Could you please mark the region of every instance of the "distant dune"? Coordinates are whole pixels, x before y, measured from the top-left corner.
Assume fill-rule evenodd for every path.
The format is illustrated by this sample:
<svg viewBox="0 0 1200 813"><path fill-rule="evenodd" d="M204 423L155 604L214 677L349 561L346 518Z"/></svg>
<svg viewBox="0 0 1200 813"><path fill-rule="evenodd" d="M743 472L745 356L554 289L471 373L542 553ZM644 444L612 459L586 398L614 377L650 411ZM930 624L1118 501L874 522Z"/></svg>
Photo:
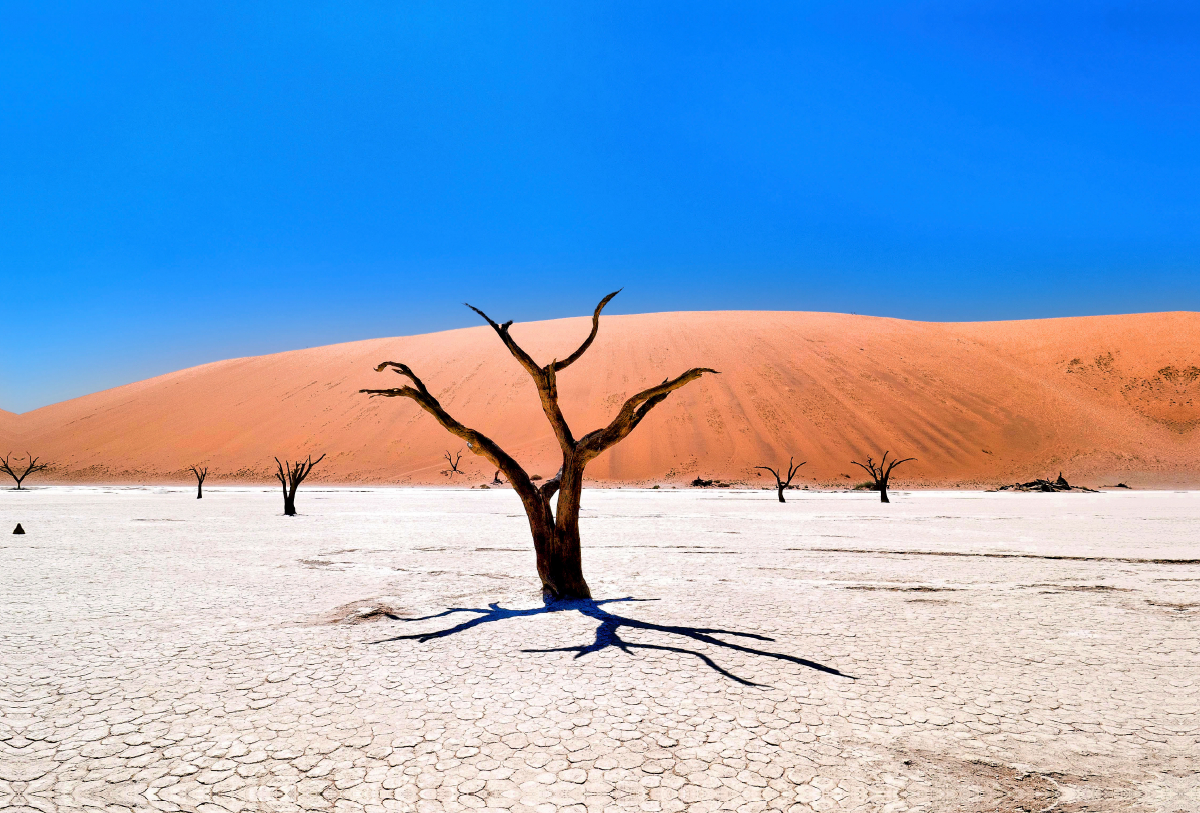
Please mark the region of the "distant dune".
<svg viewBox="0 0 1200 813"><path fill-rule="evenodd" d="M753 466L785 464L789 454L806 461L803 483L844 484L864 479L849 461L887 450L919 459L897 470L895 486L985 486L1059 474L1091 486L1123 481L1135 486L1200 485L1200 313L1170 313L986 323L926 323L839 314L782 312L704 312L606 316L591 352L559 377L563 408L578 436L607 422L632 393L697 365L721 370L671 395L629 438L588 467L591 478L614 483L683 483L697 476L763 484ZM3 450L32 451L57 467L39 482L184 482L188 464L205 461L213 472L209 482L268 481L274 457L328 453L312 479L345 484L447 483L443 453L464 448L409 400L364 397L357 389L400 385L399 377L371 369L382 360L401 360L415 369L452 415L496 439L533 473L550 476L558 469L556 447L530 380L486 326L425 335L371 340L212 363L19 414L0 413ZM568 355L588 333L588 318L514 325L512 333L541 363ZM491 479L493 468L466 451L458 484L478 484Z"/></svg>
<svg viewBox="0 0 1200 813"><path fill-rule="evenodd" d="M18 441L17 428L17 422L20 420L20 416L2 409L0 409L0 454L8 454L14 444Z"/></svg>

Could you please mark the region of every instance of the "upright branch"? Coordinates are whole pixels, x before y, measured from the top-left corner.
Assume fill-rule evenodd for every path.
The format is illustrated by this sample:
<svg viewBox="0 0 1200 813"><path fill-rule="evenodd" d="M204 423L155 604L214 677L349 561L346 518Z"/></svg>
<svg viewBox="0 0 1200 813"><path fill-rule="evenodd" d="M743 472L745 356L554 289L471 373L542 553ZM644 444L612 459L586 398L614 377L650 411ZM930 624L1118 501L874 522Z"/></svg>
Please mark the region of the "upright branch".
<svg viewBox="0 0 1200 813"><path fill-rule="evenodd" d="M208 471L207 467L200 468L200 467L194 465L189 468L196 478L198 488L197 495L197 499L202 499L203 496L202 489L204 481L207 477Z"/></svg>
<svg viewBox="0 0 1200 813"><path fill-rule="evenodd" d="M790 457L786 480L781 475L781 471L767 466L756 466L755 468L769 471L775 478L777 482L778 498L779 502L785 503L784 494L784 490L789 487L794 476L798 472L799 468L806 464L806 460L794 466L792 464L794 458Z"/></svg>
<svg viewBox="0 0 1200 813"><path fill-rule="evenodd" d="M43 471L48 468L48 464L44 464L38 463L39 458L35 458L28 451L26 455L27 463L25 468L22 472L18 473L19 467L15 469L10 462L11 451L9 454L0 458L0 472L8 473L16 482L16 490L22 490L22 484L24 479L31 474Z"/></svg>
<svg viewBox="0 0 1200 813"><path fill-rule="evenodd" d="M452 456L448 449L444 454L445 458L451 466L448 476L452 477L455 473L459 473L458 464L462 457L462 453L460 450L456 456Z"/></svg>
<svg viewBox="0 0 1200 813"><path fill-rule="evenodd" d="M296 491L300 484L309 475L312 470L325 456L324 454L314 462L310 454L305 461L300 461L293 464L286 460L282 462L276 457L277 468L276 477L281 483L284 500L284 516L292 516L296 515L295 502Z"/></svg>
<svg viewBox="0 0 1200 813"><path fill-rule="evenodd" d="M406 364L389 360L376 366L377 373L389 368L408 381L403 386L387 389L363 389L368 396L403 397L414 401L449 432L465 441L468 449L489 461L498 471L503 473L522 501L529 521L545 600L591 597L582 570L578 522L584 469L589 462L627 436L668 394L707 373L717 372L708 368L695 368L630 397L608 425L576 439L560 408L556 375L583 356L597 336L601 312L618 291L603 298L593 312L591 330L586 339L564 359L540 365L510 336L511 320L500 325L477 307L466 305L482 317L533 380L545 415L560 446L564 461L556 475L538 486L515 460L487 436L459 422L448 413L420 379ZM557 502L552 509L551 500L557 495Z"/></svg>
<svg viewBox="0 0 1200 813"><path fill-rule="evenodd" d="M881 496L881 502L890 503L887 493L888 484L892 470L900 464L914 460L916 458L894 459L889 463L887 459L888 454L886 450L879 464L875 464L871 457L867 457L867 463L863 464L852 460L852 464L858 466L866 471L871 475L873 482L873 489L879 491Z"/></svg>

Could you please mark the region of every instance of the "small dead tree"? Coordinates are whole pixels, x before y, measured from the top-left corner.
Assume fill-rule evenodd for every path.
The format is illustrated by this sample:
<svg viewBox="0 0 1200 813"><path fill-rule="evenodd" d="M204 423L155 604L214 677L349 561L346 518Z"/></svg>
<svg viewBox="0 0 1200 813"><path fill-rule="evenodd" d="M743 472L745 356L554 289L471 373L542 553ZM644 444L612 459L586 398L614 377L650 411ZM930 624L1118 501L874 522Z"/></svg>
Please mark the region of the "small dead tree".
<svg viewBox="0 0 1200 813"><path fill-rule="evenodd" d="M597 336L601 311L619 291L604 297L593 312L591 333L565 360L553 360L545 366L538 365L510 336L511 321L499 325L478 308L466 305L482 317L535 382L543 410L559 443L564 460L558 474L538 486L520 464L488 437L452 418L409 366L388 360L375 368L378 373L389 367L412 383L394 389L360 390L369 396L408 397L433 416L446 430L467 442L468 448L503 472L523 503L530 525L545 601L592 597L582 572L579 518L584 469L588 463L629 435L650 411L674 391L708 373L717 372L708 368L694 368L630 397L608 425L576 439L560 408L556 375L582 357ZM557 493L557 505L552 509L551 500Z"/></svg>
<svg viewBox="0 0 1200 813"><path fill-rule="evenodd" d="M284 516L292 516L296 515L295 502L295 494L300 484L309 475L312 470L325 456L324 454L314 462L309 454L307 461L299 461L293 464L287 461L280 462L276 456L276 460L278 469L275 476L281 483L284 500Z"/></svg>
<svg viewBox="0 0 1200 813"><path fill-rule="evenodd" d="M202 490L203 483L207 476L208 472L207 466L202 468L195 466L191 466L190 470L196 477L198 486L197 499L202 499L203 495Z"/></svg>
<svg viewBox="0 0 1200 813"><path fill-rule="evenodd" d="M799 468L806 464L806 460L796 466L791 465L794 458L789 458L789 465L785 481L781 475L782 468L778 471L770 467L764 466L757 466L754 468L770 471L775 477L777 482L778 498L779 502L785 503L784 494L784 490L789 487L794 476L798 472Z"/></svg>
<svg viewBox="0 0 1200 813"><path fill-rule="evenodd" d="M22 484L24 479L31 474L43 471L48 468L48 464L42 464L38 463L39 458L35 458L31 454L27 452L27 464L23 472L18 474L19 466L15 470L9 459L11 452L10 454L0 458L0 472L6 473L12 477L16 482L16 490L22 490Z"/></svg>
<svg viewBox="0 0 1200 813"><path fill-rule="evenodd" d="M445 459L449 462L451 468L448 475L452 478L455 473L459 473L458 464L462 456L461 449L454 458L448 449L444 454Z"/></svg>
<svg viewBox="0 0 1200 813"><path fill-rule="evenodd" d="M877 466L871 457L867 457L867 464L863 464L852 460L853 465L859 466L870 474L874 483L873 488L881 493L881 503L890 503L887 493L888 484L892 470L899 465L906 462L914 461L916 458L894 459L889 463L887 459L888 454L886 450L880 462Z"/></svg>

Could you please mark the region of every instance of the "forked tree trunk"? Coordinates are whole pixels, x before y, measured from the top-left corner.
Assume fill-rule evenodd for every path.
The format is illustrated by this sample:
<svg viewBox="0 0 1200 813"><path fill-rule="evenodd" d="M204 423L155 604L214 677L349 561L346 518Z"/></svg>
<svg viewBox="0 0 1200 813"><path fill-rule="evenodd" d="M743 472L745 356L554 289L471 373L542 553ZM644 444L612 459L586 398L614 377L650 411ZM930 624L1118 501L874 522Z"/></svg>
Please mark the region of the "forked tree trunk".
<svg viewBox="0 0 1200 813"><path fill-rule="evenodd" d="M492 327L508 349L534 380L544 412L563 452L563 465L558 475L538 486L515 460L487 436L458 422L448 413L409 366L399 362L384 362L375 367L378 373L390 367L412 384L383 390L359 390L371 396L404 397L415 401L448 431L467 442L468 448L503 472L523 503L533 539L539 576L545 600L592 598L582 572L579 515L585 465L628 435L653 408L675 390L713 370L699 367L629 397L611 423L576 440L559 407L556 374L582 357L597 335L600 312L616 293L605 296L593 313L591 333L581 346L567 358L539 366L509 335L510 322L500 325L478 309L471 307ZM557 504L552 509L551 502L557 492Z"/></svg>
<svg viewBox="0 0 1200 813"><path fill-rule="evenodd" d="M578 471L568 478L563 472L543 490L532 485L516 488L526 512L534 544L537 569L544 595L553 598L591 598L591 593L582 572L582 561L578 519L581 505L582 467L564 464L564 470ZM565 488L554 489L555 482L561 483ZM553 508L551 502L557 493L557 503Z"/></svg>
<svg viewBox="0 0 1200 813"><path fill-rule="evenodd" d="M556 598L591 598L590 590L583 576L580 540L577 521L564 523L569 527L561 530L558 524L566 519L563 514L564 506L559 502L558 517L554 517L547 500L543 506L525 506L534 543L538 573L544 595Z"/></svg>
<svg viewBox="0 0 1200 813"><path fill-rule="evenodd" d="M23 481L29 474L44 471L48 468L48 464L38 464L38 458L27 452L27 465L25 470L20 473L12 467L9 458L12 454L0 456L0 472L9 474L16 481L16 490L23 490Z"/></svg>
<svg viewBox="0 0 1200 813"><path fill-rule="evenodd" d="M311 460L311 455L304 461L299 461L293 464L287 461L280 462L276 457L277 471L275 475L281 484L284 501L284 516L296 516L295 499L297 490L299 486L307 477L315 466L322 461L326 454L322 454L316 461Z"/></svg>
<svg viewBox="0 0 1200 813"><path fill-rule="evenodd" d="M875 489L879 491L882 503L890 503L887 492L891 471L897 466L916 459L915 458L899 459L894 459L889 463L887 459L889 452L885 451L883 457L878 465L875 464L872 457L867 457L867 463L863 464L852 460L852 464L858 466L871 475Z"/></svg>
<svg viewBox="0 0 1200 813"><path fill-rule="evenodd" d="M203 495L203 484L207 476L208 471L207 467L202 468L195 466L190 467L190 468L197 480L197 499L202 499Z"/></svg>
<svg viewBox="0 0 1200 813"><path fill-rule="evenodd" d="M768 471L776 478L777 484L777 495L779 503L786 503L784 496L784 491L789 487L792 480L801 467L807 463L805 461L798 465L793 465L795 458L790 456L786 480L783 478L782 469L777 470L768 466L757 466L754 468Z"/></svg>
<svg viewBox="0 0 1200 813"><path fill-rule="evenodd" d="M544 589L550 586L552 594L586 598L590 598L591 594L582 572L579 518L583 480L583 466L576 463L564 461L564 467L560 484L556 508L554 533L549 550L547 573L542 579Z"/></svg>

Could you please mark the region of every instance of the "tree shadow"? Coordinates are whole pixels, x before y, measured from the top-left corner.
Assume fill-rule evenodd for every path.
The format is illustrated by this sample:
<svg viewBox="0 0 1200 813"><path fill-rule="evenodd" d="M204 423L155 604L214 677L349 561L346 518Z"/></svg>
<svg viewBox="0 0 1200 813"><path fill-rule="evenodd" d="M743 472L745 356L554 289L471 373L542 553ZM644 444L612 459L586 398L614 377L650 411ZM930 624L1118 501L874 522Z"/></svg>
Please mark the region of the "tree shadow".
<svg viewBox="0 0 1200 813"><path fill-rule="evenodd" d="M811 660L723 640L715 636L722 635L773 643L773 638L752 633L713 628L662 625L617 615L601 607L616 602L634 602L658 600L625 597L613 599L561 601L525 610L507 609L491 602L487 608L454 608L428 616L401 619L407 622L422 621L445 617L458 613L471 613L475 616L453 627L432 632L397 636L373 642L380 643L407 640L414 640L420 643L461 633L483 624L514 618L534 616L550 613L574 611L600 622L592 643L579 646L542 649L522 649L528 653L574 652L576 658L614 646L629 655L635 649L656 650L694 656L718 673L743 685L754 686L761 685L737 676L703 653L682 647L634 642L623 639L619 633L621 627L676 635L688 640L721 648L791 663L828 674L856 679L836 669Z"/></svg>

